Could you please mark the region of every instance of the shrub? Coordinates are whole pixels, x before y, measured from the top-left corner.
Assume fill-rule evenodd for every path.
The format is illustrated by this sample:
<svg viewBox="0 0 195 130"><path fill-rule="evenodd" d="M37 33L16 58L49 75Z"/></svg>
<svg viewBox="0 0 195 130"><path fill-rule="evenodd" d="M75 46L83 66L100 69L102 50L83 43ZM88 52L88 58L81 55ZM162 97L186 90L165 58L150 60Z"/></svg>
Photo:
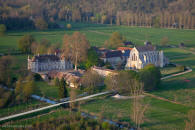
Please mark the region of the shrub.
<svg viewBox="0 0 195 130"><path fill-rule="evenodd" d="M6 26L4 24L0 24L0 36L3 36L5 34L6 30Z"/></svg>
<svg viewBox="0 0 195 130"><path fill-rule="evenodd" d="M34 80L37 81L42 81L43 80L41 76L39 75L41 74L36 74L38 73L34 74Z"/></svg>
<svg viewBox="0 0 195 130"><path fill-rule="evenodd" d="M72 27L72 25L71 24L67 24L66 28L67 26L67 29L71 29Z"/></svg>

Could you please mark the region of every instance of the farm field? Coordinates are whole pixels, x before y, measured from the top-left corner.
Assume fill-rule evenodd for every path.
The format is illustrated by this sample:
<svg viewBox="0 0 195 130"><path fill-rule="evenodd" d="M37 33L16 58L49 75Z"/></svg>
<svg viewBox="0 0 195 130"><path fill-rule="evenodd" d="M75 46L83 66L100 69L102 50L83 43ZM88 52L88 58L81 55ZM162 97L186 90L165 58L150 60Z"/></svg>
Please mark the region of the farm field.
<svg viewBox="0 0 195 130"><path fill-rule="evenodd" d="M60 43L62 44L63 34L71 34L75 31L79 31L85 34L91 45L100 46L104 45L104 41L108 39L112 33L116 31L120 33L125 36L127 40L134 42L137 45L143 45L143 43L146 39L150 41L155 45L159 45L162 38L168 36L170 45L175 45L175 48L161 48L164 52L166 56L170 59L170 62L182 65L188 66L194 70L190 73L168 79L162 81L160 88L150 93L173 101L175 101L180 103L184 105L179 105L168 102L163 101L149 97L145 97L144 100L147 104L149 102L150 106L146 114L146 118L145 122L142 126L142 128L151 130L152 129L172 130L173 129L184 129L185 125L186 116L189 110L195 109L195 54L193 54L195 46L195 30L186 30L168 29L146 28L135 27L119 26L98 25L92 24L72 24L73 28L70 30L66 30L60 29L44 31L12 32L8 32L5 37L0 37L0 54L5 53L18 52L17 47L17 43L20 38L25 34L32 34L38 41L45 38L49 40L51 44ZM100 97L88 101L81 105L81 110L88 112L97 116L103 109L105 118L110 119L116 121L120 120L122 122L130 122L130 116L131 100L118 100L111 98ZM35 94L47 97L53 99L58 99L58 88L55 86L46 84L45 82L36 82L37 86L42 91ZM14 69L18 70L27 68L27 55L12 55L15 59L15 64ZM0 113L7 113L12 110L21 110L25 108L25 104L17 106L20 108L1 109L0 108ZM61 116L58 111L57 114L50 114L40 117L40 120L44 120L47 118L52 118ZM186 48L182 49L177 47L180 42L185 42ZM173 73L178 70L169 70L165 71L164 76L168 73ZM36 119L29 119L27 124L34 123ZM66 111L61 115L66 114ZM24 123L24 121L20 121L22 122L17 123ZM190 82L186 82L187 79Z"/></svg>

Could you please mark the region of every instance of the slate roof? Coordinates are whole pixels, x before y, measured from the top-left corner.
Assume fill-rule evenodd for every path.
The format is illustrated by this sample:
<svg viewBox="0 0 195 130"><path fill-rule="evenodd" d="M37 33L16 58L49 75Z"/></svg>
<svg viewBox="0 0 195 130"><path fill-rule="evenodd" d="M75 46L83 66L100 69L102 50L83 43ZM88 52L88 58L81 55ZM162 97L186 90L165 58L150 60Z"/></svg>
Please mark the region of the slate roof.
<svg viewBox="0 0 195 130"><path fill-rule="evenodd" d="M155 51L155 47L151 45L148 45L144 46L137 46L136 49L140 52L151 51Z"/></svg>
<svg viewBox="0 0 195 130"><path fill-rule="evenodd" d="M43 62L52 61L58 61L61 59L56 55L51 54L49 55L37 55L33 57L33 61Z"/></svg>
<svg viewBox="0 0 195 130"><path fill-rule="evenodd" d="M130 55L130 50L125 50L125 51L122 55L126 57L129 57Z"/></svg>
<svg viewBox="0 0 195 130"><path fill-rule="evenodd" d="M109 52L105 52L102 56L102 58L107 58L118 57L122 57L122 52L120 51L107 51Z"/></svg>

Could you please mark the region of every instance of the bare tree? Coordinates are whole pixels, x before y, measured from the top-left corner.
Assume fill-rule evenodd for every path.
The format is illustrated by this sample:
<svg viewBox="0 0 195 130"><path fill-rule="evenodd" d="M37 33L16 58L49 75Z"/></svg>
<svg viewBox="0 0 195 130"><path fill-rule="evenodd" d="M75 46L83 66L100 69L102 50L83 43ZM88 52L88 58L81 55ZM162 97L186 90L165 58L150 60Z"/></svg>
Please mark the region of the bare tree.
<svg viewBox="0 0 195 130"><path fill-rule="evenodd" d="M88 70L83 76L81 80L82 85L84 85L84 87L89 91L87 92L92 93L99 88L96 87L103 85L103 77L98 74L97 72L90 70Z"/></svg>
<svg viewBox="0 0 195 130"><path fill-rule="evenodd" d="M186 123L185 130L194 130L195 128L195 110L190 110L192 111L189 111L187 116L188 118L186 121Z"/></svg>
<svg viewBox="0 0 195 130"><path fill-rule="evenodd" d="M85 36L79 32L74 32L72 36L66 35L64 35L64 39L63 41L64 43L63 48L64 52L63 50L63 55L66 59L70 59L74 64L75 66L75 70L77 70L78 63L85 60L87 56L87 51L90 47L89 43Z"/></svg>
<svg viewBox="0 0 195 130"><path fill-rule="evenodd" d="M143 88L143 83L139 83L138 81L134 80L135 81L131 83L133 83L133 87L131 87L131 91L130 92L131 96L135 97L133 98L131 112L130 117L135 124L135 127L139 130L140 130L140 127L141 125L144 121L145 116L144 116L146 111L149 106L149 104L144 104L143 101L142 97L139 96L142 95L144 93Z"/></svg>

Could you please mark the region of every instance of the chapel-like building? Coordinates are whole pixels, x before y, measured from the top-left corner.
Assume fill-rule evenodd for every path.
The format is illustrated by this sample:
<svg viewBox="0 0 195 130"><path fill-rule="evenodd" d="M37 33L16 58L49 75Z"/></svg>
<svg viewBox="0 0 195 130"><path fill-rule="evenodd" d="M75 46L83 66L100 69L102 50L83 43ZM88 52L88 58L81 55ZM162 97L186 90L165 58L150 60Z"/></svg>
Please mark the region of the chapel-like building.
<svg viewBox="0 0 195 130"><path fill-rule="evenodd" d="M125 68L126 69L141 69L148 64L153 64L158 67L163 67L167 64L168 64L169 61L168 60L164 55L163 51L157 51L155 47L151 45L146 45L144 46L139 46L135 47L131 50L129 58L128 57L127 62Z"/></svg>
<svg viewBox="0 0 195 130"><path fill-rule="evenodd" d="M72 70L73 68L73 66L71 62L66 60L65 59L60 57L60 56L52 54L47 54L49 55L37 55L32 57L31 60L28 56L28 69L32 71L33 72L37 73L39 72L43 72L55 70L60 71Z"/></svg>

